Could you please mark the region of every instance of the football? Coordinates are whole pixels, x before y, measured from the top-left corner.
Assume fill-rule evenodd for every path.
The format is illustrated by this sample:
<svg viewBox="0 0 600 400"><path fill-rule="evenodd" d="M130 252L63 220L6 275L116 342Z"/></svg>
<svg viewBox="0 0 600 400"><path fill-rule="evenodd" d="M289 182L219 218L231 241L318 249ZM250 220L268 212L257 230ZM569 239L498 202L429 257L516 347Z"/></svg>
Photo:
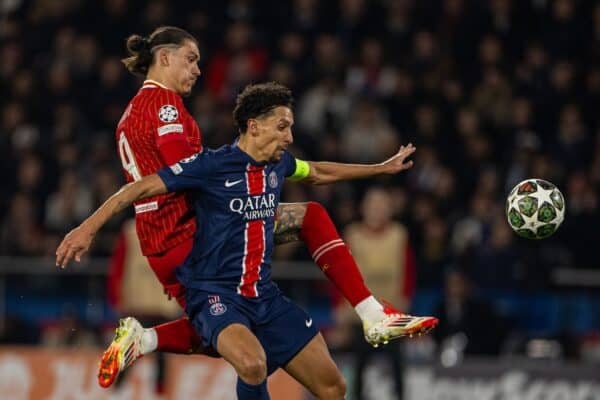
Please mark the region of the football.
<svg viewBox="0 0 600 400"><path fill-rule="evenodd" d="M559 189L550 182L540 179L531 178L518 183L511 191L508 196L506 203L506 214L509 225L518 235L530 239L543 239L552 235L558 228L564 220L565 210L565 201L563 196Z"/></svg>

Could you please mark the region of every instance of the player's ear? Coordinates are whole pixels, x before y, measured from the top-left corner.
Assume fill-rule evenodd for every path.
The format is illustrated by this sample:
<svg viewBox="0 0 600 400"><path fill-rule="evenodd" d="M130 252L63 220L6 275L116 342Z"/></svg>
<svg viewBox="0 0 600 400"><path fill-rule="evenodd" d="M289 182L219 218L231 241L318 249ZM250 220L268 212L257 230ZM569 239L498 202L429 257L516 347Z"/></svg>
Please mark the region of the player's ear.
<svg viewBox="0 0 600 400"><path fill-rule="evenodd" d="M169 66L169 53L168 49L164 48L163 49L159 49L158 58L159 58L159 62L162 67L166 67Z"/></svg>
<svg viewBox="0 0 600 400"><path fill-rule="evenodd" d="M250 133L253 136L257 136L258 134L258 121L255 119L249 119L247 122L247 128L246 133Z"/></svg>

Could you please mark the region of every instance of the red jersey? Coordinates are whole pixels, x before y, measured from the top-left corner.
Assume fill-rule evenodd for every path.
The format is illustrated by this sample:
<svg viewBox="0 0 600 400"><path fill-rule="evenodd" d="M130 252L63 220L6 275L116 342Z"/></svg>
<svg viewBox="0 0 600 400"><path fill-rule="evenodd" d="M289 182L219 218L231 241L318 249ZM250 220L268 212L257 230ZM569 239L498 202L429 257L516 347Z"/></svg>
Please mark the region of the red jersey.
<svg viewBox="0 0 600 400"><path fill-rule="evenodd" d="M202 150L201 133L195 121L186 109L180 96L157 82L147 79L127 107L117 126L116 137L118 150L127 182L138 180L144 176L156 173L160 168L170 165ZM171 248L193 236L196 228L196 222L189 198L185 193L171 193L144 199L135 203L136 227L143 255L155 255Z"/></svg>

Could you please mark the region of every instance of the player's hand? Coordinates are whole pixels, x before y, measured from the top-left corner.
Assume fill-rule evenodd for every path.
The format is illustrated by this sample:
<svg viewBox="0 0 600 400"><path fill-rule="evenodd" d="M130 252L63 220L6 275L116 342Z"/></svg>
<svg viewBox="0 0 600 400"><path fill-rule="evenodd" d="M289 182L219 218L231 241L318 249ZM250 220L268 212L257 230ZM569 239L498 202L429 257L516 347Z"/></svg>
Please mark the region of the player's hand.
<svg viewBox="0 0 600 400"><path fill-rule="evenodd" d="M75 261L80 262L82 257L89 249L94 239L95 233L81 225L67 234L57 249L56 254L56 267L65 268L71 260L75 259Z"/></svg>
<svg viewBox="0 0 600 400"><path fill-rule="evenodd" d="M392 174L398 173L398 172L409 169L413 166L413 160L405 160L409 157L417 150L410 142L407 146L401 146L398 152L392 157L380 164L383 173Z"/></svg>

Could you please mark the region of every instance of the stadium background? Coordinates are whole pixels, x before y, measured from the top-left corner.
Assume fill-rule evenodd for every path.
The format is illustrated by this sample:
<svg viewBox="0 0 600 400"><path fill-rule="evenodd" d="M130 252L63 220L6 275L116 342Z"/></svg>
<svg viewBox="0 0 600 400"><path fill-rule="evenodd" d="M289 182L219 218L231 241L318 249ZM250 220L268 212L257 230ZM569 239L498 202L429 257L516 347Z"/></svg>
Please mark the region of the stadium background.
<svg viewBox="0 0 600 400"><path fill-rule="evenodd" d="M568 386L600 361L600 266L598 261L600 161L600 2L589 0L439 0L237 1L211 2L165 1L1 0L0 5L0 157L0 343L0 398L17 398L19 384L41 385L32 368L91 350L83 388L66 387L65 392L52 398L104 398L107 394L93 387L93 359L109 338L117 316L107 300L106 273L122 224L131 214L114 219L99 237L89 260L64 272L54 269L52 257L60 239L124 182L116 155L113 129L140 81L129 75L119 61L124 55L124 39L131 33L149 34L159 24L181 25L200 40L202 76L186 105L202 129L205 146L216 147L235 138L231 115L235 94L247 83L275 79L291 87L297 97L294 154L305 159L359 162L378 162L393 154L397 144L412 142L418 147L413 170L398 176L315 188L289 184L284 197L288 201L319 200L331 213L341 231L360 217L361 196L373 186L382 186L391 194L394 219L407 227L416 262L416 290L410 304L412 313L433 314L444 301L444 286L451 270L459 270L474 283L476 297L487 302L502 322L503 335L498 345L468 353L462 364L463 347L440 336L401 343L393 357L402 358L405 369L406 398L446 398L460 379L503 379L515 365L553 387L554 379ZM527 177L541 177L558 185L567 200L566 221L555 236L540 242L520 239L510 231L504 217L504 198L513 185ZM325 331L333 327L331 286L321 279L302 246L291 245L279 252L275 269L277 278L286 293L308 308ZM365 398L399 398L391 387L389 359L377 354L367 370ZM342 368L351 381L355 353L352 346L335 352ZM428 385L427 397L410 391ZM49 354L46 361L33 360L39 353ZM590 374L589 382L599 385L598 375ZM528 369L528 360L544 360ZM233 391L212 397L229 399ZM509 360L505 371L498 360ZM42 373L60 375L56 368Z"/></svg>

